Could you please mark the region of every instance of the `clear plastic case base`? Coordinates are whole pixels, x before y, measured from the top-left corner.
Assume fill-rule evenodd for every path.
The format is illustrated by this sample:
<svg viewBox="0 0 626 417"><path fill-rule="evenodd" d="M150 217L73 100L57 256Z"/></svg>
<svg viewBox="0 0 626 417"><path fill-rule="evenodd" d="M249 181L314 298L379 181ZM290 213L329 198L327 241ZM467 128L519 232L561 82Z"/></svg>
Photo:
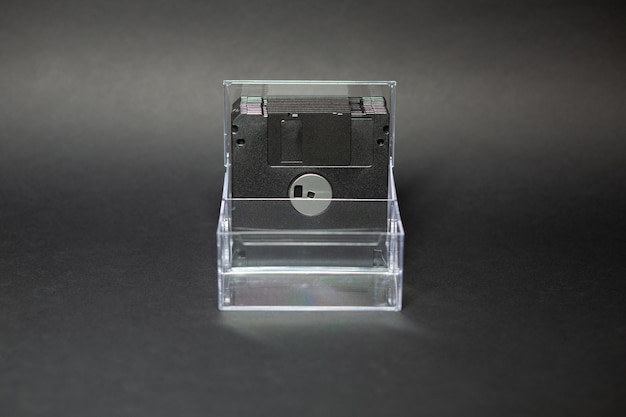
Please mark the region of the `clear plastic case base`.
<svg viewBox="0 0 626 417"><path fill-rule="evenodd" d="M395 82L225 81L225 179L217 234L219 310L365 310L400 311L402 304L402 275L404 234L398 208L393 178L393 159L395 92ZM337 148L329 151L311 150L307 141L324 142L326 131Z"/></svg>
<svg viewBox="0 0 626 417"><path fill-rule="evenodd" d="M403 231L395 202L381 202L390 205L391 216L388 220L388 228L383 231L343 230L257 230L233 231L229 213L236 201L225 199L222 204L218 242L219 309L224 310L382 310L397 311L401 310ZM342 203L359 206L359 202L350 201Z"/></svg>

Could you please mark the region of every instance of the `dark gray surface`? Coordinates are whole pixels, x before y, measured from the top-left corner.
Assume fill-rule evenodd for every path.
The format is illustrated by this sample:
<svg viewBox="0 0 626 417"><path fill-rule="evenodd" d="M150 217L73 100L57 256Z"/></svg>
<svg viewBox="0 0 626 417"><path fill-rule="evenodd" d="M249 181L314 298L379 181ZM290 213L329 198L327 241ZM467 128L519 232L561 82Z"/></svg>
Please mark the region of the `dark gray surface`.
<svg viewBox="0 0 626 417"><path fill-rule="evenodd" d="M625 27L617 3L581 2L419 2L410 4L347 2L300 4L296 2L110 2L8 2L0 6L0 406L2 416L217 415L626 415L625 211ZM400 314L220 314L216 308L215 237L222 173L222 78L394 79L398 80L397 169L398 193L406 229L405 308Z"/></svg>

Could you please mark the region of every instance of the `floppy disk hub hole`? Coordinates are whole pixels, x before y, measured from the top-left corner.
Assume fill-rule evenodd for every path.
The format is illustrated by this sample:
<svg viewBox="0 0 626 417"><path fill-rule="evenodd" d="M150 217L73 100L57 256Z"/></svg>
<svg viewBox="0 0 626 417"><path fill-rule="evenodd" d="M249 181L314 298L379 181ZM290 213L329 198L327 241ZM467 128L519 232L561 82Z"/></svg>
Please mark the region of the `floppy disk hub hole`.
<svg viewBox="0 0 626 417"><path fill-rule="evenodd" d="M328 208L331 203L332 195L332 188L328 180L320 175L311 173L299 176L295 179L290 186L289 191L290 202L295 209L302 214L308 216L316 216L322 213Z"/></svg>

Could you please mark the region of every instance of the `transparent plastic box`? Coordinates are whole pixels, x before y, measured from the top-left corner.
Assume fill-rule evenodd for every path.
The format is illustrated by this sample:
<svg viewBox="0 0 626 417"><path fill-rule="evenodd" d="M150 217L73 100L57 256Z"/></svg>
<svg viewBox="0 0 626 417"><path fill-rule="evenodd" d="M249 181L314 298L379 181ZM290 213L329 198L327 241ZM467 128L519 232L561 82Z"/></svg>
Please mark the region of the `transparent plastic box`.
<svg viewBox="0 0 626 417"><path fill-rule="evenodd" d="M395 132L395 82L313 81L224 81L224 123L225 175L219 223L217 231L219 301L219 310L375 310L400 311L402 303L403 229L399 213L393 177L393 159Z"/></svg>

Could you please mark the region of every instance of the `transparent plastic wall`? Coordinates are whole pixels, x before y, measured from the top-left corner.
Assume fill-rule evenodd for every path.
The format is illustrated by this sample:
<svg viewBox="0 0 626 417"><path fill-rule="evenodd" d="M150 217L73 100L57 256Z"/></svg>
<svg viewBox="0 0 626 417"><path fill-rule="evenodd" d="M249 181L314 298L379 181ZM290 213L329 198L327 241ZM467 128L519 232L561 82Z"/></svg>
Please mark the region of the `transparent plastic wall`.
<svg viewBox="0 0 626 417"><path fill-rule="evenodd" d="M217 233L218 251L219 308L225 310L400 310L402 298L403 230L398 208L393 177L393 155L395 139L395 82L224 81L224 126L225 174L221 210ZM302 156L285 160L280 158L281 131L283 155L295 152L287 140L298 141ZM300 195L295 184L310 184L318 194ZM306 151L322 161L331 161L330 165L307 163ZM314 177L325 183L320 187L309 178ZM275 146L280 150L277 159L271 155ZM374 119L385 122L381 128ZM328 186L328 194L323 193L324 184Z"/></svg>

